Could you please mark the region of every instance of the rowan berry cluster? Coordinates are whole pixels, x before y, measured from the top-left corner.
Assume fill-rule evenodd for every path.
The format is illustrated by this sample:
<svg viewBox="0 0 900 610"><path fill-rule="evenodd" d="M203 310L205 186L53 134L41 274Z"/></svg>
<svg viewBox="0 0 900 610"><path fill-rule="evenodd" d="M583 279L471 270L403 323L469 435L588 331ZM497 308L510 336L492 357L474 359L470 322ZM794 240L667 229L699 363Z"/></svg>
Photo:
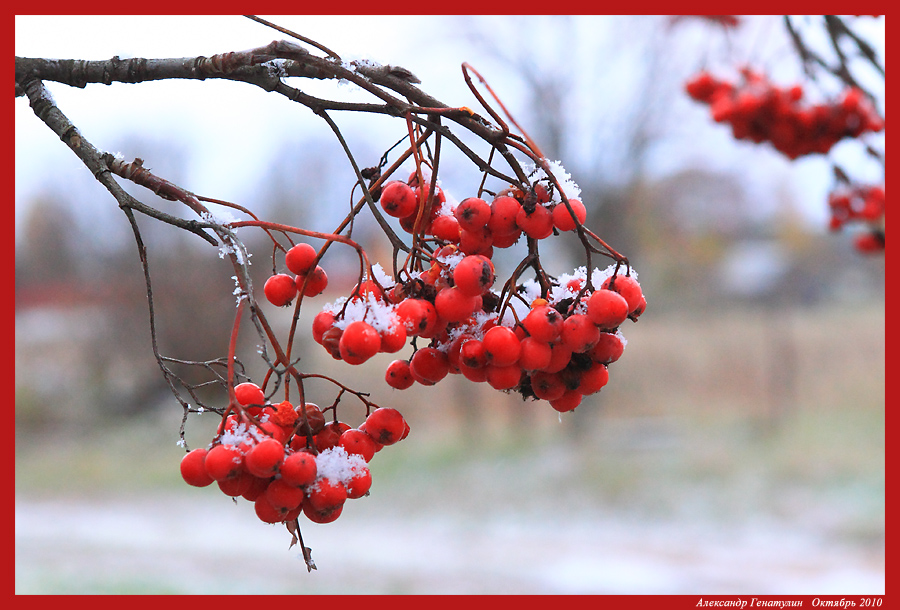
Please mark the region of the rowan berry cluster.
<svg viewBox="0 0 900 610"><path fill-rule="evenodd" d="M883 185L842 184L829 193L828 200L831 216L829 226L831 230L837 231L849 224L863 224L867 229L855 237L854 244L859 252L870 253L883 252L885 245L883 225L885 210L885 191Z"/></svg>
<svg viewBox="0 0 900 610"><path fill-rule="evenodd" d="M857 88L847 88L838 100L826 103L810 104L803 102L803 86L798 84L785 88L774 85L765 75L748 68L743 68L739 83L717 78L704 69L685 84L686 91L693 99L709 105L712 118L717 122L730 124L735 138L759 143L768 141L779 151L791 159L815 153L826 154L843 138L855 138L867 132L881 132L884 128L884 122L869 99Z"/></svg>
<svg viewBox="0 0 900 610"><path fill-rule="evenodd" d="M286 401L275 404L268 402L259 386L246 381L234 387L235 397L240 407L225 417L220 432L208 448L196 448L183 456L180 467L183 479L192 486L205 487L215 482L225 495L253 502L257 516L265 523L291 522L301 515L316 523L330 523L341 515L346 500L360 498L368 493L372 482L368 463L378 451L405 438L410 429L402 415L395 409L383 407L372 410L361 425L355 429L337 419L327 424L322 409L310 402L295 406Z"/></svg>
<svg viewBox="0 0 900 610"><path fill-rule="evenodd" d="M416 383L432 386L450 374L460 374L473 382L486 382L494 388L548 401L557 411L569 411L580 405L583 396L599 391L608 382L608 365L620 358L626 342L618 327L627 319L635 320L647 306L634 272L618 264L588 274L586 267L558 278L507 283L502 291L491 290L497 275L491 258L495 247L508 248L524 235L538 241L561 231L573 231L587 216L582 202L571 197L567 205L539 182L527 194L513 188L494 196L491 202L472 196L452 206L438 187L431 210L422 209L424 198L411 179L408 183L393 181L384 186L380 199L381 207L411 233L431 234L437 244L425 269L389 278L378 265L350 294L326 306L312 321L313 337L336 359L360 365L378 353L398 353L409 340L429 340L427 345L417 347L409 359L396 359L387 368L385 379L392 388L405 389Z"/></svg>

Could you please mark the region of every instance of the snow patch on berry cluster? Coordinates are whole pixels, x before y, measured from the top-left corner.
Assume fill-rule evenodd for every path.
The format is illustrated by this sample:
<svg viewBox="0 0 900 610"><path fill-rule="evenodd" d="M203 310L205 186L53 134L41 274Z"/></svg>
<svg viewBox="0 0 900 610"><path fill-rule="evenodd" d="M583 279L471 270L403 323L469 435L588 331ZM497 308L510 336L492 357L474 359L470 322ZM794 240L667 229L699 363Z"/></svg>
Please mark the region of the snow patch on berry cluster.
<svg viewBox="0 0 900 610"><path fill-rule="evenodd" d="M350 454L340 445L335 447L323 450L316 457L317 478L311 489L316 489L319 481L326 479L333 483L347 483L361 471L367 468L365 460L360 454Z"/></svg>
<svg viewBox="0 0 900 610"><path fill-rule="evenodd" d="M551 161L548 159L543 159L549 169L551 174L555 177L562 189L567 199L580 199L581 193L581 189L573 180L570 173L565 169L560 161ZM522 167L533 183L539 180L548 180L549 176L545 170L532 164ZM543 205L550 207L563 201L557 189L553 189L551 200Z"/></svg>
<svg viewBox="0 0 900 610"><path fill-rule="evenodd" d="M391 330L397 323L399 319L395 312L396 306L380 300L370 292L365 299L357 296L350 300L346 297L340 297L334 302L324 306L323 310L339 316L343 309L343 317L336 317L333 326L340 329L346 328L353 321L364 321L372 326L376 331L383 332Z"/></svg>
<svg viewBox="0 0 900 610"><path fill-rule="evenodd" d="M386 273L380 263L377 263L371 266L371 279L375 281L383 288L387 290L393 287L397 283L394 279Z"/></svg>

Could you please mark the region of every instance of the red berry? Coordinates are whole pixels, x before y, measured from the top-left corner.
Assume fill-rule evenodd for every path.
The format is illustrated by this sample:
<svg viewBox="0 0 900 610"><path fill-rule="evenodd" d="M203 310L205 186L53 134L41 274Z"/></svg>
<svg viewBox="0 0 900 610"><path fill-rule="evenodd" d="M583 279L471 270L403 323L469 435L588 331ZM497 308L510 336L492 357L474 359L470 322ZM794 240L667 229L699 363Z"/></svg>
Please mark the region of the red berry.
<svg viewBox="0 0 900 610"><path fill-rule="evenodd" d="M429 302L423 299L408 299L403 301L397 306L396 313L401 322L410 336L425 336L433 332L437 325L438 317L435 307Z"/></svg>
<svg viewBox="0 0 900 610"><path fill-rule="evenodd" d="M503 326L495 326L486 332L482 341L484 345L485 354L489 363L500 367L515 364L518 360L521 350L521 343L512 330Z"/></svg>
<svg viewBox="0 0 900 610"><path fill-rule="evenodd" d="M389 181L382 189L380 199L381 206L388 215L398 218L405 218L415 213L418 204L415 192L410 186L400 181Z"/></svg>
<svg viewBox="0 0 900 610"><path fill-rule="evenodd" d="M250 478L250 484L247 490L242 493L241 496L251 502L255 501L260 495L264 494L268 486L272 480L271 478L260 478L246 473L249 480Z"/></svg>
<svg viewBox="0 0 900 610"><path fill-rule="evenodd" d="M534 393L538 398L549 401L558 399L565 393L566 389L561 377L557 373L535 372L531 374L531 386Z"/></svg>
<svg viewBox="0 0 900 610"><path fill-rule="evenodd" d="M590 296L587 303L587 314L591 321L602 330L613 330L623 323L627 318L629 308L626 299L618 292L606 289L598 289Z"/></svg>
<svg viewBox="0 0 900 610"><path fill-rule="evenodd" d="M336 520L341 515L342 511L343 505L335 507L318 510L312 507L310 503L302 503L302 512L312 522L321 524L330 523Z"/></svg>
<svg viewBox="0 0 900 610"><path fill-rule="evenodd" d="M521 340L521 351L518 363L524 370L529 371L539 370L547 367L550 363L552 355L552 349L548 343L537 340L532 335Z"/></svg>
<svg viewBox="0 0 900 610"><path fill-rule="evenodd" d="M562 315L555 309L547 305L540 305L532 309L522 321L522 324L528 332L530 336L541 342L550 343L556 340L560 335L564 321Z"/></svg>
<svg viewBox="0 0 900 610"><path fill-rule="evenodd" d="M459 249L466 254L473 255L479 254L490 258L492 251L493 237L490 231L485 227L472 230L461 229L460 234Z"/></svg>
<svg viewBox="0 0 900 610"><path fill-rule="evenodd" d="M238 403L244 406L251 405L261 405L265 404L265 397L263 391L256 384L249 382L245 382L235 386L234 390L236 399Z"/></svg>
<svg viewBox="0 0 900 610"><path fill-rule="evenodd" d="M207 454L204 461L204 465L209 476L215 480L220 481L238 476L243 471L243 457L239 450L233 445L224 445L220 444L211 448Z"/></svg>
<svg viewBox="0 0 900 610"><path fill-rule="evenodd" d="M241 472L238 476L220 481L216 482L223 494L232 497L237 497L242 496L250 490L253 481L255 477L246 472Z"/></svg>
<svg viewBox="0 0 900 610"><path fill-rule="evenodd" d="M276 473L284 458L284 445L274 438L266 438L254 446L246 455L244 461L246 470L252 474L259 477L269 477Z"/></svg>
<svg viewBox="0 0 900 610"><path fill-rule="evenodd" d="M406 345L407 335L405 328L401 323L397 322L386 329L379 332L381 340L379 351L383 353L395 353L399 351Z"/></svg>
<svg viewBox="0 0 900 610"><path fill-rule="evenodd" d="M302 487L312 484L316 478L317 469L315 457L310 453L303 451L298 451L286 457L280 469L281 478L285 483L298 487Z"/></svg>
<svg viewBox="0 0 900 610"><path fill-rule="evenodd" d="M288 306L297 294L297 287L292 276L285 274L277 274L270 277L266 282L264 286L264 293L269 302L276 306Z"/></svg>
<svg viewBox="0 0 900 610"><path fill-rule="evenodd" d="M314 270L307 274L297 275L295 281L297 290L303 290L303 296L314 297L322 293L327 288L328 282L327 274L321 266L316 266ZM303 287L305 282L305 289Z"/></svg>
<svg viewBox="0 0 900 610"><path fill-rule="evenodd" d="M477 307L481 302L479 296L472 296L464 294L459 288L454 286L450 288L445 288L438 293L435 299L435 307L438 315L444 320L451 322L459 322L471 316Z"/></svg>
<svg viewBox="0 0 900 610"><path fill-rule="evenodd" d="M467 231L476 232L482 231L491 216L491 208L489 204L482 199L475 197L470 197L462 201L454 210L454 215L458 221L460 228Z"/></svg>
<svg viewBox="0 0 900 610"><path fill-rule="evenodd" d="M493 284L495 276L493 263L487 257L480 255L468 255L459 262L454 269L453 274L454 285L466 296L476 296L483 295Z"/></svg>
<svg viewBox="0 0 900 610"><path fill-rule="evenodd" d="M572 411L581 403L583 396L578 390L566 390L566 392L559 398L549 401L551 406L556 410L562 412Z"/></svg>
<svg viewBox="0 0 900 610"><path fill-rule="evenodd" d="M393 388L402 390L411 387L415 382L410 371L409 363L403 360L394 360L388 367L386 371L385 378L386 383Z"/></svg>
<svg viewBox="0 0 900 610"><path fill-rule="evenodd" d="M322 344L324 333L333 326L335 318L334 312L324 311L317 313L312 322L312 334L314 339L317 343Z"/></svg>
<svg viewBox="0 0 900 610"><path fill-rule="evenodd" d="M580 382L578 389L582 394L587 395L592 394L598 391L608 383L609 375L606 365L598 362L595 362L590 369L582 372Z"/></svg>
<svg viewBox="0 0 900 610"><path fill-rule="evenodd" d="M376 451L374 440L367 433L357 429L349 429L342 434L339 440L339 446L343 447L348 454L361 455L366 462L371 460Z"/></svg>
<svg viewBox="0 0 900 610"><path fill-rule="evenodd" d="M360 465L353 468L353 476L347 481L345 485L347 489L347 497L351 499L356 499L364 496L371 488L372 480L371 474L368 468Z"/></svg>
<svg viewBox="0 0 900 610"><path fill-rule="evenodd" d="M198 487L205 487L210 485L214 480L207 471L204 465L204 461L208 453L205 448L197 448L187 453L182 459L180 463L180 470L183 480L190 485Z"/></svg>
<svg viewBox="0 0 900 610"><path fill-rule="evenodd" d="M302 275L307 273L314 267L317 255L317 251L310 245L305 243L301 243L294 246L285 253L285 264L292 273L296 275Z"/></svg>
<svg viewBox="0 0 900 610"><path fill-rule="evenodd" d="M486 225L494 236L507 235L516 233L519 229L516 223L516 218L518 213L521 208L521 204L515 198L507 196L498 196L491 204L491 217Z"/></svg>
<svg viewBox="0 0 900 610"><path fill-rule="evenodd" d="M347 491L343 484L339 482L333 482L327 478L321 478L312 486L308 489L308 500L311 508L322 511L339 507L343 505L347 497Z"/></svg>
<svg viewBox="0 0 900 610"><path fill-rule="evenodd" d="M460 348L460 364L475 369L484 367L487 363L487 356L485 352L484 345L481 340L471 339L464 342Z"/></svg>
<svg viewBox="0 0 900 610"><path fill-rule="evenodd" d="M561 231L571 231L575 229L576 225L565 203L560 202L553 208L552 215L554 225ZM580 223L583 224L586 219L586 209L581 201L576 199L569 199L568 202Z"/></svg>
<svg viewBox="0 0 900 610"><path fill-rule="evenodd" d="M458 222L454 216L441 214L432 222L430 232L437 238L443 241L456 244L460 242L460 227Z"/></svg>
<svg viewBox="0 0 900 610"><path fill-rule="evenodd" d="M596 344L600 337L600 331L587 315L579 314L574 314L565 319L561 335L562 343L573 352L578 353L582 353L588 350Z"/></svg>
<svg viewBox="0 0 900 610"><path fill-rule="evenodd" d="M498 390L507 390L512 389L518 386L520 382L522 374L522 367L517 364L513 364L508 366L487 365L486 370L486 380L491 387Z"/></svg>
<svg viewBox="0 0 900 610"><path fill-rule="evenodd" d="M517 213L516 222L517 226L529 237L536 239L543 239L553 234L554 223L550 210L544 206L538 205L531 214L527 214L523 206Z"/></svg>
<svg viewBox="0 0 900 610"><path fill-rule="evenodd" d="M363 321L354 321L346 326L339 342L339 348L342 359L351 364L361 364L376 354L381 346L381 338L377 331L369 324Z"/></svg>
<svg viewBox="0 0 900 610"><path fill-rule="evenodd" d="M266 498L273 507L277 510L287 512L300 506L304 498L304 491L298 487L290 485L282 479L274 479L268 486L265 493Z"/></svg>
<svg viewBox="0 0 900 610"><path fill-rule="evenodd" d="M617 361L621 356L624 350L625 344L620 334L603 332L600 337L596 345L587 352L593 361L608 364Z"/></svg>
<svg viewBox="0 0 900 610"><path fill-rule="evenodd" d="M395 409L388 407L380 407L369 414L365 421L365 427L366 433L370 436L378 443L382 445L391 445L399 441L404 432L406 425L405 420L400 412Z"/></svg>
<svg viewBox="0 0 900 610"><path fill-rule="evenodd" d="M449 362L446 354L438 349L430 347L426 347L418 350L414 353L410 361L410 371L414 379L426 385L434 385L443 379L449 373Z"/></svg>

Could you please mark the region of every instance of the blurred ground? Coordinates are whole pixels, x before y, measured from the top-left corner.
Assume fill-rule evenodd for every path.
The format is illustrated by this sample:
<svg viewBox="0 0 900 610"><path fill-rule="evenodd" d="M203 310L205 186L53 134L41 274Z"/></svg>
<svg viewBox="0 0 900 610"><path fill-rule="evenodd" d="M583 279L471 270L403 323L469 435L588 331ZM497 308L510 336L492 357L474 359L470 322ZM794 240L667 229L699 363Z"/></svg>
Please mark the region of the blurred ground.
<svg viewBox="0 0 900 610"><path fill-rule="evenodd" d="M350 502L337 523L304 526L303 533L319 569L308 575L285 529L258 523L248 502L235 504L211 488L185 488L176 473L181 451L174 445L181 414L175 406L156 414L51 436L16 432L16 593L481 593L884 594L884 307L858 305L773 313L767 310L732 311L718 316L648 316L626 330L630 345L595 403L580 406L572 422L540 404L521 403L493 392L477 393L454 383L384 395L408 415L414 434L374 457L372 496ZM379 367L354 374L354 384L374 387ZM780 340L783 345L773 363L767 355Z"/></svg>

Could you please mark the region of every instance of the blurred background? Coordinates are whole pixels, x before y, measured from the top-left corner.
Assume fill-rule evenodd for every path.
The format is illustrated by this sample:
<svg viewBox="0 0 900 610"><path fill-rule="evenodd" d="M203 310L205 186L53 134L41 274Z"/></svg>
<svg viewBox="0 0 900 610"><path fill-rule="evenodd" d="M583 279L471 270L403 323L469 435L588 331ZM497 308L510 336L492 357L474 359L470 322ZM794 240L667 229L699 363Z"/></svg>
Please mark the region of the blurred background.
<svg viewBox="0 0 900 610"><path fill-rule="evenodd" d="M856 142L843 142L831 154L790 162L768 146L737 142L682 90L685 80L704 67L726 76L748 62L785 86L804 78L779 17L744 17L739 28L727 30L707 20L644 16L592 17L447 16L267 17L336 50L343 57L403 66L421 79L421 88L448 105L478 109L459 66L465 60L479 71L550 159L559 159L582 189L590 228L630 259L640 276L649 307L638 323L623 326L628 345L604 389L562 417L543 402L526 402L451 376L435 387L393 391L382 380L387 354L359 368L336 362L308 338L300 346L305 370L327 373L402 411L412 427L409 438L374 457L371 496L350 502L337 522L302 529L319 569L309 575L284 528L259 523L248 501L233 502L212 488L188 488L179 477L181 412L152 357L144 281L129 224L110 196L19 97L15 104L16 140L16 593L469 593L884 594L884 259L855 253L851 233L827 233L833 159L860 181L884 179ZM83 90L47 84L59 107L97 148L143 160L157 174L198 194L242 204L266 219L330 232L348 211L353 172L330 129L307 109L244 85L212 81L92 85ZM283 35L241 17L18 17L16 21L16 55L54 58L188 57L261 46ZM153 278L160 352L197 361L225 355L234 312L230 266L197 237L140 218ZM402 120L334 114L358 161L371 165L407 131ZM356 267L351 254L332 247L326 260L330 290L304 307L301 324L352 286ZM473 194L481 177L461 155L441 159L441 185L458 200ZM544 254L548 272L559 275L583 264L577 240L562 236ZM263 234L239 233L257 256L251 269L258 288L271 270ZM884 57L884 18L847 19ZM190 446L203 446L212 436L217 417L189 417L185 433ZM369 99L347 84L298 83L306 92L356 101ZM373 223L362 221L354 233L374 259L390 265ZM840 89L824 77L806 87L813 101L833 95ZM826 44L816 19L798 19L812 43ZM138 188L127 189L144 202L179 213L179 209ZM252 377L256 337L250 331L242 348ZM271 312L276 332L288 333L290 313ZM357 425L365 412L348 403L346 420ZM310 387L330 402L327 386Z"/></svg>

